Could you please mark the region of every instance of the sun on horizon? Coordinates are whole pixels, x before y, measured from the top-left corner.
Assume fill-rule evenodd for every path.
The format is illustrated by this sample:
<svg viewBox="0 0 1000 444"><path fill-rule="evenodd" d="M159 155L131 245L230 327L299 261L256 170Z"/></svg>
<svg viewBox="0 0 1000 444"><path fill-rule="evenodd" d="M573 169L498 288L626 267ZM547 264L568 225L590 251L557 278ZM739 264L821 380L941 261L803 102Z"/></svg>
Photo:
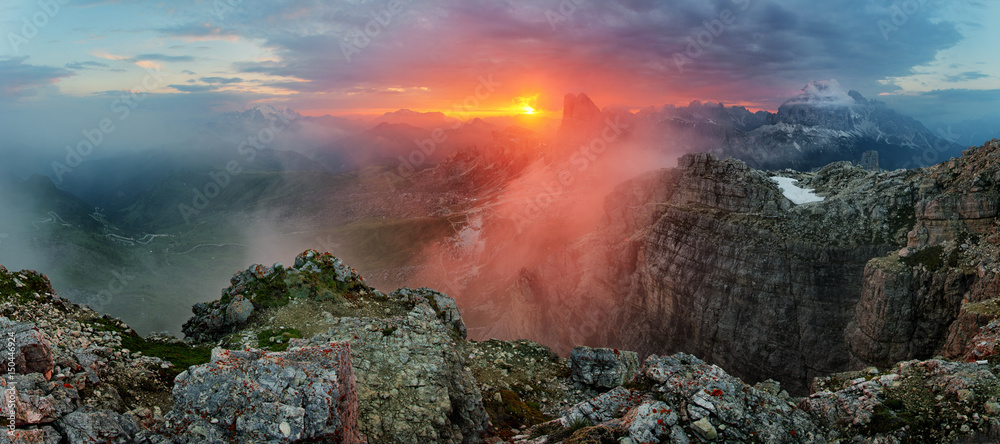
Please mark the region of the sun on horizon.
<svg viewBox="0 0 1000 444"><path fill-rule="evenodd" d="M521 96L515 97L512 101L514 104L514 108L520 112L520 114L529 115L534 115L538 111L536 110L539 93L531 96Z"/></svg>

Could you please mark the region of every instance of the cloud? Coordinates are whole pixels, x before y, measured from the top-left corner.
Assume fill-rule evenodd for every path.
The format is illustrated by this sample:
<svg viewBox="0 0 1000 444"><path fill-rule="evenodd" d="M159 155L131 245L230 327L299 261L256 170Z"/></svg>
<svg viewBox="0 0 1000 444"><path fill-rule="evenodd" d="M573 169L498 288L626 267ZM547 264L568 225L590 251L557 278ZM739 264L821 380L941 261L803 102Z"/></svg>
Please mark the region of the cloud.
<svg viewBox="0 0 1000 444"><path fill-rule="evenodd" d="M136 61L154 61L177 62L188 62L196 60L194 57L185 55L181 56L170 56L170 55L151 53L153 54L141 54L136 56L131 60Z"/></svg>
<svg viewBox="0 0 1000 444"><path fill-rule="evenodd" d="M215 40L236 41L239 37L237 34L227 29L224 29L207 22L200 21L195 23L171 27L163 28L159 30L162 34L173 37L180 38L187 41L208 41ZM252 7L248 3L240 7Z"/></svg>
<svg viewBox="0 0 1000 444"><path fill-rule="evenodd" d="M969 120L989 119L993 121L1000 121L1000 112L995 105L1000 102L1000 89L986 90L956 89L944 89L913 94L883 95L878 99L886 102L889 106L902 111L906 114L919 120L929 127L945 126L949 124Z"/></svg>
<svg viewBox="0 0 1000 444"><path fill-rule="evenodd" d="M812 80L838 78L845 89L855 89L870 97L900 87L878 81L911 75L915 67L930 65L940 51L957 45L963 38L945 10L976 7L975 1L923 2L888 34L879 23L893 23L894 0L844 0L838 3L803 0L616 0L579 2L563 0L406 0L400 10L388 11L388 1L277 0L266 2L241 2L220 17L208 1L178 0L171 8L170 21L152 22L162 44L133 57L101 53L107 59L130 62L195 62L216 65L199 70L210 85L226 85L221 79L245 78L258 83L262 91L293 93L291 105L303 108L389 108L403 106L449 108L474 93L480 76L491 76L503 85L497 99L538 94L541 109L558 109L565 91L585 91L601 104L646 106L700 99L775 108ZM985 72L936 77L956 82L996 73ZM387 87L404 89L400 94L385 94ZM120 47L108 47L108 51L131 54ZM182 42L212 41L201 46ZM216 91L203 84L202 91ZM72 63L72 69L88 69Z"/></svg>
<svg viewBox="0 0 1000 444"><path fill-rule="evenodd" d="M109 65L100 62L88 61L84 61L82 62L76 62L68 63L64 65L67 69L82 70L100 68L109 68Z"/></svg>
<svg viewBox="0 0 1000 444"><path fill-rule="evenodd" d="M811 82L803 88L797 96L790 99L784 104L788 105L804 105L816 107L843 107L853 105L855 101L840 85L836 79L821 81L815 81Z"/></svg>
<svg viewBox="0 0 1000 444"><path fill-rule="evenodd" d="M172 84L168 86L182 92L193 93L206 92L218 90L218 86L208 85L182 85Z"/></svg>
<svg viewBox="0 0 1000 444"><path fill-rule="evenodd" d="M215 84L226 84L242 82L243 79L236 77L229 78L219 77L203 77L199 79L204 83Z"/></svg>
<svg viewBox="0 0 1000 444"><path fill-rule="evenodd" d="M50 88L54 88L53 84L57 82L62 78L73 76L75 72L63 68L26 64L27 56L9 58L0 58L0 98L7 99L16 99L38 95L43 91Z"/></svg>
<svg viewBox="0 0 1000 444"><path fill-rule="evenodd" d="M945 77L945 81L951 83L955 83L968 80L974 80L978 79L991 77L990 75L980 72L970 71L962 73L953 75L949 75Z"/></svg>
<svg viewBox="0 0 1000 444"><path fill-rule="evenodd" d="M159 71L162 70L162 65L158 63L152 61L146 60L140 60L133 63L142 68L147 69Z"/></svg>
<svg viewBox="0 0 1000 444"><path fill-rule="evenodd" d="M435 91L464 97L480 75L491 74L513 88L547 88L558 99L565 91L582 90L598 97L616 95L612 100L662 102L680 94L707 99L779 104L811 80L836 77L847 87L871 95L890 89L877 80L909 74L913 68L933 61L938 51L956 45L962 38L955 24L941 19L940 6L928 1L885 39L878 23L892 20L892 1L850 0L835 3L804 0L679 0L675 1L621 0L582 3L566 12L564 0L516 0L501 2L482 0L405 1L403 9L389 15L385 3L327 2L315 1L244 2L223 20L200 17L185 24L159 30L166 35L190 39L240 39L256 42L275 57L235 62L231 68L240 73L266 75L290 81L275 80L269 85L305 93L336 93L359 86L376 88L426 86ZM691 61L678 68L682 56ZM345 57L345 45L354 52Z"/></svg>

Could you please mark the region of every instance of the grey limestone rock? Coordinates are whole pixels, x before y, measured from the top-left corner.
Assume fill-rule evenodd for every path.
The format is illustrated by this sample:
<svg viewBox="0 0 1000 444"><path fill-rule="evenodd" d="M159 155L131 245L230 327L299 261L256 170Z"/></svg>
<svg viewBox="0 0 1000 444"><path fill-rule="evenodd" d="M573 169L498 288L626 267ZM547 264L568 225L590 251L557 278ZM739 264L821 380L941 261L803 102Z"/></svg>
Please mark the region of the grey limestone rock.
<svg viewBox="0 0 1000 444"><path fill-rule="evenodd" d="M611 388L619 386L631 380L637 372L639 367L637 352L606 348L593 348L580 346L574 348L570 357L572 376L574 380L583 384L601 388Z"/></svg>

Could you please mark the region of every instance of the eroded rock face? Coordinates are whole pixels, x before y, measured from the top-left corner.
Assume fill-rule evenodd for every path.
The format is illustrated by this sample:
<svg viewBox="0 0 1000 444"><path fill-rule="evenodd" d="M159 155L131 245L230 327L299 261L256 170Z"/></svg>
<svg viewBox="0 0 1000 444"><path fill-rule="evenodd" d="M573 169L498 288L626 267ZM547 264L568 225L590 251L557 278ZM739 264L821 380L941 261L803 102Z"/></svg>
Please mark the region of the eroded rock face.
<svg viewBox="0 0 1000 444"><path fill-rule="evenodd" d="M190 339L218 343L232 349L317 347L332 342L350 344L360 403L359 428L372 442L478 442L487 427L488 417L483 406L482 396L459 350L468 333L454 298L427 288L402 288L387 295L368 286L357 272L329 253L308 250L297 257L292 268L253 266L235 275L220 300L195 306L196 316L187 323L185 331ZM234 321L236 307L252 303L253 308L246 324ZM219 313L227 313L219 323Z"/></svg>
<svg viewBox="0 0 1000 444"><path fill-rule="evenodd" d="M895 214L911 212L916 190L908 185L912 173L903 171L874 175L848 163L834 164L813 175L798 175L801 186L814 188L828 197L821 203L794 206L767 175L734 160L720 160L708 153L681 157L678 168L651 173L621 185L605 202L606 215L599 231L564 252L554 254L548 264L529 273L538 278L534 285L519 287L525 304L509 310L519 313L541 313L533 326L517 326L517 331L541 331L542 341L565 353L574 344L602 345L635 350L641 355L679 351L695 353L753 382L774 377L795 393L805 393L812 377L848 369L850 362L843 331L854 317L863 284L863 270L868 260L902 246L908 225L895 222Z"/></svg>
<svg viewBox="0 0 1000 444"><path fill-rule="evenodd" d="M461 317L451 318L445 307L453 306L454 302L446 303L436 291L413 298L415 305L408 315L388 318L348 317L337 319L327 333L317 335L311 339L291 342L293 346L318 341L350 341L361 404L361 429L371 442L418 442L469 443L478 442L486 427L488 418L483 407L482 396L456 345L462 338L455 321L461 324ZM416 296L415 291L397 293ZM437 297L436 307L429 302Z"/></svg>
<svg viewBox="0 0 1000 444"><path fill-rule="evenodd" d="M900 360L923 359L939 354L957 358L966 354L971 338L1000 311L984 306L1000 295L1000 240L996 213L1000 192L1000 141L993 141L949 162L922 169L873 173L845 162L831 164L813 173L772 172L797 179L802 187L815 189L825 201L794 206L765 174L734 160L720 160L709 154L687 155L678 160L678 168L649 173L619 186L607 199L601 228L572 245L551 254L546 265L522 271L522 278L508 289L512 301L502 311L529 315L499 317L496 325L475 328L477 334L504 337L532 336L566 354L577 343L635 349L640 355L687 350L750 381L778 378L791 393L805 394L813 377L874 364L886 366Z"/></svg>
<svg viewBox="0 0 1000 444"><path fill-rule="evenodd" d="M141 439L145 442L175 442L186 443L227 441L252 442L292 442L304 440L354 443L363 442L358 426L358 399L348 343L332 343L295 348L285 352L268 353L260 350L238 351L215 349L211 363L191 368L176 378L174 390L174 406L162 427L152 432L145 432Z"/></svg>
<svg viewBox="0 0 1000 444"><path fill-rule="evenodd" d="M892 257L871 261L866 268L862 295L857 307L855 319L845 330L855 368L871 365L882 367L890 366L899 361L915 358L928 358L937 352L948 337L950 324L957 318L964 296L971 286L974 276L957 271L944 271L934 272L922 267L912 268Z"/></svg>
<svg viewBox="0 0 1000 444"><path fill-rule="evenodd" d="M961 358L974 347L973 336L1000 313L996 304L1000 288L998 212L1000 197L1000 141L995 140L983 146L967 150L963 157L923 169L914 181L914 187L919 190L913 230L909 232L906 248L870 262L866 268L864 285L854 321L846 331L854 367L867 365L888 366L900 360L923 359L940 354L950 358Z"/></svg>

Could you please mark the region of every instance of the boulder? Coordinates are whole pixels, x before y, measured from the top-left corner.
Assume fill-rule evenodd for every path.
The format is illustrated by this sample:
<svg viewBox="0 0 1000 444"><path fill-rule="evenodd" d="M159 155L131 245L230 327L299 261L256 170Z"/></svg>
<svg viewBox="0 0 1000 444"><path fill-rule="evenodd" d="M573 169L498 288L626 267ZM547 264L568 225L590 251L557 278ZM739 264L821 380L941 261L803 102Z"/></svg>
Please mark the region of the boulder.
<svg viewBox="0 0 1000 444"><path fill-rule="evenodd" d="M5 444L9 443L16 444L59 444L63 442L61 436L54 427L47 425L36 428L28 429L16 429L12 431L13 435L9 435L5 432L0 435L0 443Z"/></svg>
<svg viewBox="0 0 1000 444"><path fill-rule="evenodd" d="M467 337L467 330L456 303L454 299L446 295L435 290L423 287L416 289L412 289L404 287L399 289L388 295L390 299L402 302L406 304L411 308L425 301L432 307L438 318L447 325L452 327L463 340Z"/></svg>
<svg viewBox="0 0 1000 444"><path fill-rule="evenodd" d="M580 346L573 349L571 356L572 377L577 382L599 388L611 388L619 386L631 380L636 374L639 367L638 356L636 352L607 348L593 348Z"/></svg>
<svg viewBox="0 0 1000 444"><path fill-rule="evenodd" d="M113 411L105 410L90 411L86 410L77 410L59 419L56 424L63 433L70 444L99 443L131 443L138 428L131 416L117 413Z"/></svg>
<svg viewBox="0 0 1000 444"><path fill-rule="evenodd" d="M16 349L14 358L15 364L15 370L17 374L38 373L44 375L45 379L50 379L54 364L51 346L49 341L43 333L33 324L13 321L5 317L0 317L0 332L6 343L12 341Z"/></svg>
<svg viewBox="0 0 1000 444"><path fill-rule="evenodd" d="M236 295L226 308L225 317L225 321L230 324L240 325L246 323L246 322L254 311L253 303L240 295Z"/></svg>
<svg viewBox="0 0 1000 444"><path fill-rule="evenodd" d="M41 373L31 373L26 375L13 374L0 379L0 383L3 387L1 399L6 400L0 403L0 416L9 417L9 405L6 401L12 396L11 390L17 394L13 399L15 423L17 427L51 423L60 417L77 409L79 402L79 392L70 384L60 384L46 381Z"/></svg>
<svg viewBox="0 0 1000 444"><path fill-rule="evenodd" d="M606 422L620 416L622 412L627 411L638 405L641 401L639 393L634 393L622 387L617 387L594 398L580 403L570 408L566 414L560 418L561 423L566 426L584 419L593 424L598 424Z"/></svg>

